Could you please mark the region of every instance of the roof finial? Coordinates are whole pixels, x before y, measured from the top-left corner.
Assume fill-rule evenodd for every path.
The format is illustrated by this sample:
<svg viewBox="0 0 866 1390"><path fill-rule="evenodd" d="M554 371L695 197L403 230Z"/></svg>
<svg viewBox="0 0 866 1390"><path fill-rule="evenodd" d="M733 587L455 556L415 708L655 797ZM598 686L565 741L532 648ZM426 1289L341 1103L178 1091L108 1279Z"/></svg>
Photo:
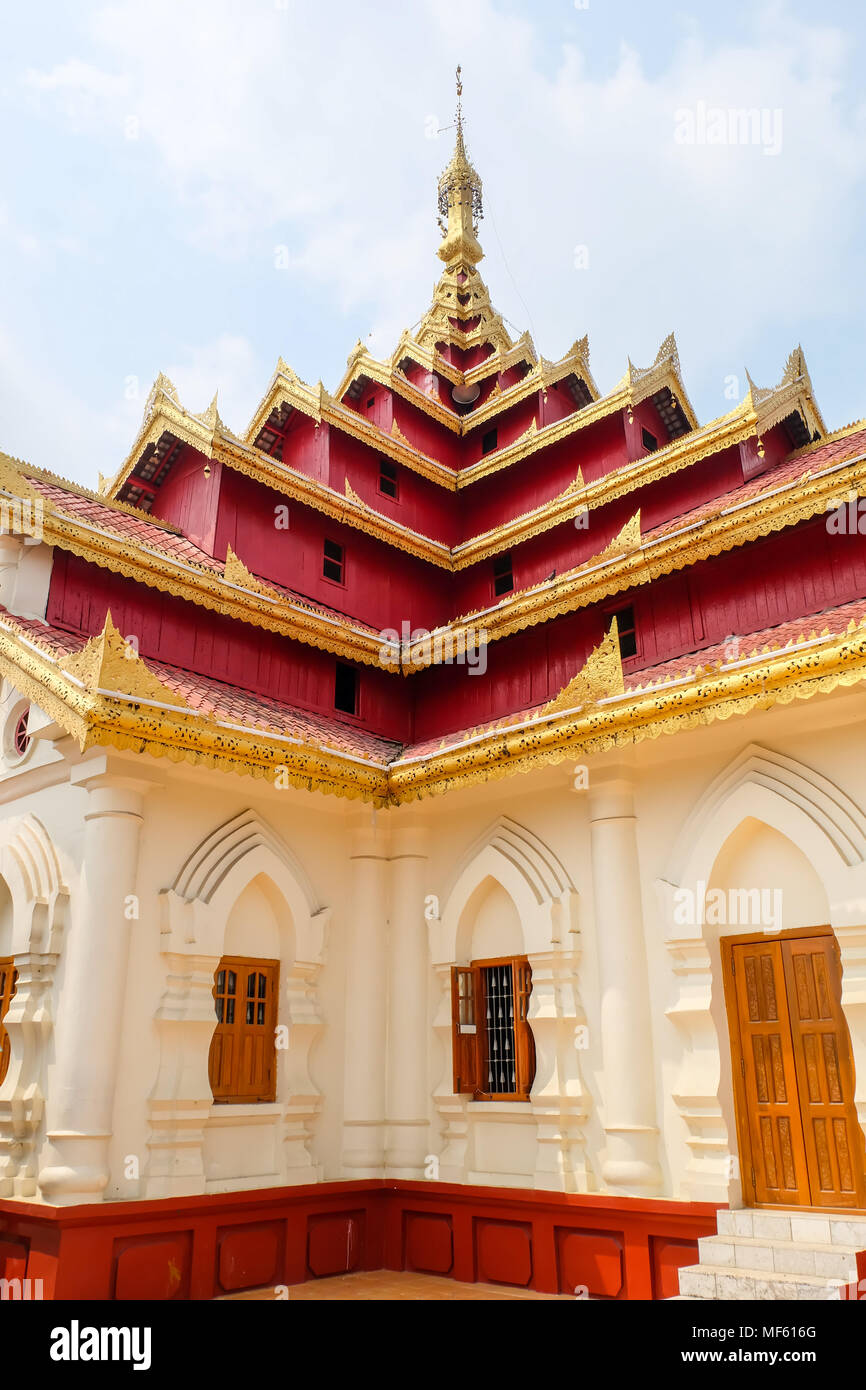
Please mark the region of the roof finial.
<svg viewBox="0 0 866 1390"><path fill-rule="evenodd" d="M440 225L444 238L438 254L447 264L460 258L474 264L484 255L477 240L478 223L482 215L482 183L477 173L469 162L464 145L462 103L462 68L459 64L456 70L457 105L456 110L456 143L454 155L439 181L439 201Z"/></svg>

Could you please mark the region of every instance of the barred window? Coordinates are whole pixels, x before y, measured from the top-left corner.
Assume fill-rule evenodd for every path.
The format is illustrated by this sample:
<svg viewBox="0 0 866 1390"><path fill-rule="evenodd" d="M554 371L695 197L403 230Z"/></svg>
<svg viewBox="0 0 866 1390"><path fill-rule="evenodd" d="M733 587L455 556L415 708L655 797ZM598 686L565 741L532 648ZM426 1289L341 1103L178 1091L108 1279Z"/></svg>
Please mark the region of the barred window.
<svg viewBox="0 0 866 1390"><path fill-rule="evenodd" d="M475 962L452 969L452 1032L455 1093L471 1094L475 1100L528 1099L535 1076L535 1045L528 1018L532 974L527 958L505 958Z"/></svg>

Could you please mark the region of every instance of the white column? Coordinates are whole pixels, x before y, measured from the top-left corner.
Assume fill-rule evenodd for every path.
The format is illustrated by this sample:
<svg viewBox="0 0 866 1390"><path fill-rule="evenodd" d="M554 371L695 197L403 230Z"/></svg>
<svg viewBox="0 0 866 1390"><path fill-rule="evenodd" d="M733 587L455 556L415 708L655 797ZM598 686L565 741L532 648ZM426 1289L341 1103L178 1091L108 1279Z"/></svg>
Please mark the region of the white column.
<svg viewBox="0 0 866 1390"><path fill-rule="evenodd" d="M19 561L24 542L20 536L4 533L0 535L0 603L10 611L15 612L15 594Z"/></svg>
<svg viewBox="0 0 866 1390"><path fill-rule="evenodd" d="M342 1166L347 1179L384 1176L384 1142L386 1086L387 971L386 938L388 902L387 885L388 868L384 814L371 817L354 830L350 859L350 898L346 928L344 1119Z"/></svg>
<svg viewBox="0 0 866 1390"><path fill-rule="evenodd" d="M601 995L601 1041L606 1149L602 1172L609 1189L643 1193L659 1189L661 1177L657 1162L657 1137L653 1053L639 864L632 788L628 771L619 768L593 774L590 785L591 850L595 921Z"/></svg>
<svg viewBox="0 0 866 1390"><path fill-rule="evenodd" d="M428 993L429 979L427 925L424 914L425 878L427 867L427 836L422 827L395 828L391 844L391 900L389 934L389 964L387 1130L386 1161L388 1176L413 1180L422 1177L429 1146L428 1091Z"/></svg>
<svg viewBox="0 0 866 1390"><path fill-rule="evenodd" d="M153 782L133 775L134 767L111 755L100 755L74 768L69 779L87 792L82 877L70 936L57 1033L57 1060L49 1098L47 1163L39 1173L39 1186L45 1199L58 1205L97 1200L109 1180L108 1157L127 982L131 925L137 915L130 901L137 888L137 864L144 795Z"/></svg>

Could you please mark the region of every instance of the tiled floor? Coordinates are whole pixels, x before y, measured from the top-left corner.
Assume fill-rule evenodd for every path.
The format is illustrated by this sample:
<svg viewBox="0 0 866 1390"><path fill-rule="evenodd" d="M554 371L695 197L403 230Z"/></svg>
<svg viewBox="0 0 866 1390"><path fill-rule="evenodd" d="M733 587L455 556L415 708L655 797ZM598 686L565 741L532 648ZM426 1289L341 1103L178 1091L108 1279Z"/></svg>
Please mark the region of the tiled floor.
<svg viewBox="0 0 866 1390"><path fill-rule="evenodd" d="M409 1300L414 1301L456 1300L557 1300L568 1296L539 1293L529 1290L513 1290L495 1285L458 1283L450 1279L421 1274L386 1270L379 1270L311 1280L288 1288L289 1301L337 1301L356 1300L379 1301ZM228 1296L225 1300L273 1300L277 1295L274 1289L261 1289ZM285 1299L285 1291L280 1291Z"/></svg>

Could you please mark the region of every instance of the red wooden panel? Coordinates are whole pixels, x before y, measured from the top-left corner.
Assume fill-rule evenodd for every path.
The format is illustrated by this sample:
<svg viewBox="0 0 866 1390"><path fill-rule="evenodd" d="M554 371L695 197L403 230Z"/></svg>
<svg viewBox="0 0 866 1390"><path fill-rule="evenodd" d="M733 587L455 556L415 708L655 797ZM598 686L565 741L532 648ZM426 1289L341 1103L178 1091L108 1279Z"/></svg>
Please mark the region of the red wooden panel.
<svg viewBox="0 0 866 1390"><path fill-rule="evenodd" d="M141 1300L152 1301L163 1301L188 1298L192 1243L191 1232L160 1236L147 1236L117 1241L114 1250L114 1298L119 1301Z"/></svg>
<svg viewBox="0 0 866 1390"><path fill-rule="evenodd" d="M478 1279L483 1282L507 1284L522 1287L528 1286L532 1277L532 1227L528 1224L479 1218L474 1224L474 1233Z"/></svg>
<svg viewBox="0 0 866 1390"><path fill-rule="evenodd" d="M677 1296L679 1292L678 1272L680 1268L698 1263L699 1253L697 1241L666 1237L650 1237L650 1248L652 1271L652 1287L654 1299L665 1299Z"/></svg>
<svg viewBox="0 0 866 1390"><path fill-rule="evenodd" d="M439 1275L449 1274L453 1264L453 1241L452 1220L449 1215L427 1214L407 1211L404 1215L404 1268Z"/></svg>
<svg viewBox="0 0 866 1390"><path fill-rule="evenodd" d="M5 1238L0 1238L0 1278L9 1280L25 1278L27 1273L28 1247L27 1243Z"/></svg>
<svg viewBox="0 0 866 1390"><path fill-rule="evenodd" d="M560 1293L574 1293L585 1288L590 1296L615 1298L621 1293L623 1286L623 1258L624 1238L622 1232L614 1232L556 1227L557 1264Z"/></svg>
<svg viewBox="0 0 866 1390"><path fill-rule="evenodd" d="M228 1292L271 1285L277 1282L281 1264L282 1228L279 1223L243 1225L220 1232L218 1238L218 1278L223 1291Z"/></svg>
<svg viewBox="0 0 866 1390"><path fill-rule="evenodd" d="M364 1214L358 1210L311 1217L308 1226L307 1249L307 1262L310 1273L317 1277L349 1272L360 1267L364 1248Z"/></svg>

